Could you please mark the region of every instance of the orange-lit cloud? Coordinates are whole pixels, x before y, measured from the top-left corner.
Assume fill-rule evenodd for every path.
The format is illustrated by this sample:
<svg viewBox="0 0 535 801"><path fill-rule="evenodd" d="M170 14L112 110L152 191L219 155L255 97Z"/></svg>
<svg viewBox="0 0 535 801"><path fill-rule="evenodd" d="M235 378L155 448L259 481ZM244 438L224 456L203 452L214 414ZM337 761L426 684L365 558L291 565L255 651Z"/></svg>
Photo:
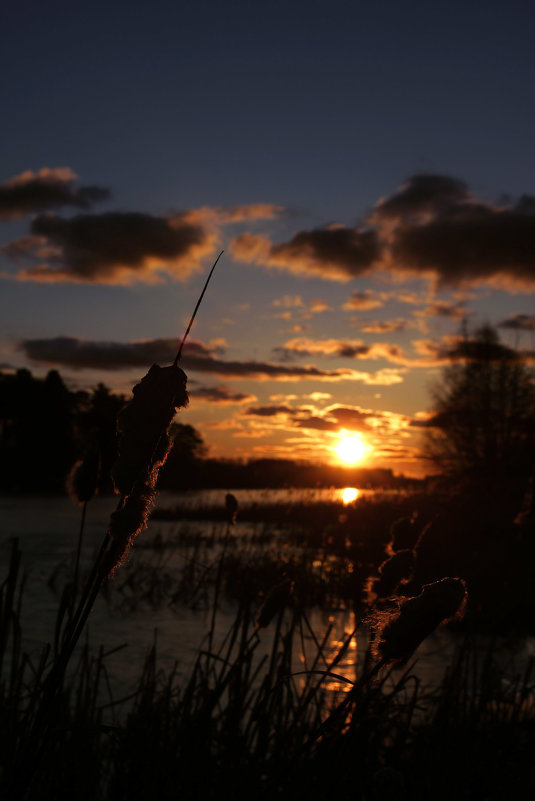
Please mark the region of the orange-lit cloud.
<svg viewBox="0 0 535 801"><path fill-rule="evenodd" d="M219 226L230 225L258 220L269 220L284 216L288 213L283 206L263 203L241 205L229 207L213 207L205 206L185 212L185 217L189 223L196 225L212 225Z"/></svg>
<svg viewBox="0 0 535 801"><path fill-rule="evenodd" d="M419 343L417 353L427 358L414 358L407 355L401 346L389 343L376 343L368 344L360 340L341 340L333 338L325 340L318 340L302 337L288 340L283 346L274 349L274 353L280 360L289 361L296 357L323 356L342 358L369 360L382 359L390 363L407 367L426 367L433 366L438 357L438 349L430 340L428 349L424 351L421 340ZM432 352L434 356L432 363L429 358ZM446 351L443 358L447 358Z"/></svg>
<svg viewBox="0 0 535 801"><path fill-rule="evenodd" d="M414 314L420 317L442 317L460 321L467 318L470 313L461 302L453 303L445 301L436 301L422 309L416 310Z"/></svg>
<svg viewBox="0 0 535 801"><path fill-rule="evenodd" d="M21 281L52 283L60 282L126 284L136 282L157 283L167 278L186 280L200 269L203 260L213 255L220 242L221 226L281 216L285 212L282 207L269 204L253 204L226 208L203 207L167 216L159 216L133 212L109 212L102 214L79 215L68 219L43 214L32 221L30 234L1 248L14 262L28 265L14 275L3 274ZM40 197L50 199L46 207L69 204L87 208L90 200L101 199L96 188L73 189L74 173L65 172L29 177L23 187L27 195L30 187L37 197L37 183L41 189ZM5 184L6 207L14 190ZM0 215L3 190L0 186Z"/></svg>
<svg viewBox="0 0 535 801"><path fill-rule="evenodd" d="M342 308L345 310L370 310L384 306L385 293L377 293L370 290L363 291L354 291L343 305Z"/></svg>
<svg viewBox="0 0 535 801"><path fill-rule="evenodd" d="M380 250L375 231L353 229L341 226L330 226L297 233L288 243L273 244L265 237L245 233L233 240L230 250L235 260L261 264L289 271L298 275L314 275L327 279L344 282L368 272L380 255Z"/></svg>

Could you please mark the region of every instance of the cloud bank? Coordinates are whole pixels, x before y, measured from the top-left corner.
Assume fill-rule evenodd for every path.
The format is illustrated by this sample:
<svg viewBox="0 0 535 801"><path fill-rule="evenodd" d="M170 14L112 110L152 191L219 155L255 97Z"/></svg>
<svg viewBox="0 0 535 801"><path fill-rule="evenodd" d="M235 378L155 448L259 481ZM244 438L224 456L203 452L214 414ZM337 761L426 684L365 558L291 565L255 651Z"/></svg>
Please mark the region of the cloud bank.
<svg viewBox="0 0 535 801"><path fill-rule="evenodd" d="M439 289L487 283L510 291L532 291L535 287L535 198L524 194L518 200L492 204L476 200L463 181L445 175L417 174L410 177L395 193L378 201L368 219L355 227L332 225L300 231L286 242L274 243L265 237L245 233L232 240L231 252L237 260L276 268L296 274L344 282L380 270L386 270L396 278L417 277L432 279ZM366 308L366 299L355 292L348 302L348 308Z"/></svg>
<svg viewBox="0 0 535 801"><path fill-rule="evenodd" d="M92 369L113 370L137 367L146 368L154 362L169 363L174 360L178 342L174 339L160 339L122 343L84 340L73 337L60 336L55 338L22 340L18 346L31 361L45 364L67 366L74 369ZM268 362L228 360L219 357L221 349L208 347L198 342L190 342L185 346L181 365L186 372L203 373L226 377L230 379L246 378L261 381L271 380L292 381L303 379L314 379L320 381L336 381L345 380L358 381L365 384L386 386L404 381L399 372L388 368L372 373L345 368L323 370L313 365L291 366Z"/></svg>

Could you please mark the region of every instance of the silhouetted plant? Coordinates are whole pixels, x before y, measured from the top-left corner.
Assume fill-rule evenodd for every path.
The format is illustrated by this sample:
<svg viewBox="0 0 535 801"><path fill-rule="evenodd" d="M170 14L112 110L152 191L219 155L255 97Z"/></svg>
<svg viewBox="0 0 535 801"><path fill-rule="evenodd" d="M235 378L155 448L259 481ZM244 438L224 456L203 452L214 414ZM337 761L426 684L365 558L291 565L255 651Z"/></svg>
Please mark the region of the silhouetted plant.
<svg viewBox="0 0 535 801"><path fill-rule="evenodd" d="M467 477L480 483L491 480L504 481L511 478L528 478L534 466L535 434L535 385L533 372L528 366L522 354L500 343L498 336L490 326L482 326L472 337L463 336L449 352L450 365L443 371L441 382L435 386L433 393L433 415L427 423L426 445L429 458L446 473L458 477Z"/></svg>

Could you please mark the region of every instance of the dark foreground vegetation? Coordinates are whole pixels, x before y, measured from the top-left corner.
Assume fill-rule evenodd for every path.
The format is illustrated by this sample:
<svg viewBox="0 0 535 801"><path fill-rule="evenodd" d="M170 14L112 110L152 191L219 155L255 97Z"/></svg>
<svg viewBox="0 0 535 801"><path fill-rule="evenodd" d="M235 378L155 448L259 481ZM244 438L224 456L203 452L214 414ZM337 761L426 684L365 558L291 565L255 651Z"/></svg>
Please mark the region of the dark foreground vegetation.
<svg viewBox="0 0 535 801"><path fill-rule="evenodd" d="M534 791L532 764L534 735L533 678L529 668L505 679L498 670L492 645L482 646L474 635L464 637L453 665L438 688L423 688L413 673L411 658L381 658L380 644L393 639L378 623L370 640L380 648L369 651L355 680L341 679L337 671L355 632L350 632L334 654L327 646L330 632L313 632L298 590L283 581L264 594L251 592L236 605L236 618L222 643L215 639L216 608L221 599L223 575L218 561L214 586L212 627L187 678L159 670L156 646L150 650L136 689L126 698L113 698L107 685L107 653L81 648L57 690L54 705L48 705L46 727L39 718L47 692L55 646L44 646L41 656L30 656L21 650L19 548L13 543L10 571L2 587L0 660L3 672L0 701L2 798L53 799L182 799L319 798L328 794L343 799L478 799L527 798ZM295 668L295 653L302 650L304 638L315 643L304 664ZM342 689L338 694L327 688L335 679Z"/></svg>

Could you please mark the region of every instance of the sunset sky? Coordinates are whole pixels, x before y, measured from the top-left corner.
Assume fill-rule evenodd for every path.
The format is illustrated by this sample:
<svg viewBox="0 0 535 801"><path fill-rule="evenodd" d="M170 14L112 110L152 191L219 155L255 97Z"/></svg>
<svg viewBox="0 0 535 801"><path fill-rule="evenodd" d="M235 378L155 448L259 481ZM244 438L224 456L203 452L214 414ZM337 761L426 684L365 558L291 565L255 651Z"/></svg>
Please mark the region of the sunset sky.
<svg viewBox="0 0 535 801"><path fill-rule="evenodd" d="M418 457L431 391L465 318L470 331L486 322L498 326L504 342L535 351L535 15L530 2L346 2L339 0L248 2L22 2L3 12L1 39L3 120L0 156L0 360L5 370L28 366L37 376L57 367L71 387L92 387L99 381L126 393L154 362L171 363L211 264L224 249L183 356L192 401L180 419L199 428L213 457L266 456L336 462L340 430L359 433L366 448L362 463L417 475L425 469Z"/></svg>

